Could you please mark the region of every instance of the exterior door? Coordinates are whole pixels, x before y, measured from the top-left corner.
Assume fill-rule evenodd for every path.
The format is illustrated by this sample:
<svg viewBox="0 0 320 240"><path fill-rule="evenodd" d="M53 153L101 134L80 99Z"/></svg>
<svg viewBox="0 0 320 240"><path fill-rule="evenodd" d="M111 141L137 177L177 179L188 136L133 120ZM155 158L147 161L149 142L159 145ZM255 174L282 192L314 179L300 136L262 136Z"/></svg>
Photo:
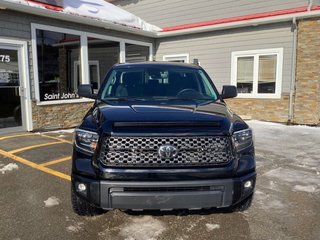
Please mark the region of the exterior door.
<svg viewBox="0 0 320 240"><path fill-rule="evenodd" d="M21 81L21 73L22 69L21 62L21 47L2 44L0 42L0 132L10 132L22 130L26 130L25 125L26 120L24 116L25 114L25 109L23 99L23 94L24 90L23 81Z"/></svg>

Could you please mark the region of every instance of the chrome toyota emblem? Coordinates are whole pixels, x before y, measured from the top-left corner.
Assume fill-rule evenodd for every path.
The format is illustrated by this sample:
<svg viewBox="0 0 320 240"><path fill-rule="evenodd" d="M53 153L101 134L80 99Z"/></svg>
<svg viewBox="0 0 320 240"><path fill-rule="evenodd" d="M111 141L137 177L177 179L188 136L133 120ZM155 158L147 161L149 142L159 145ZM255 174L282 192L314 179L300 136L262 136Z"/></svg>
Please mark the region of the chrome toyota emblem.
<svg viewBox="0 0 320 240"><path fill-rule="evenodd" d="M171 145L163 145L159 147L158 153L161 158L163 158L167 159L176 157L178 153L178 149L175 146Z"/></svg>

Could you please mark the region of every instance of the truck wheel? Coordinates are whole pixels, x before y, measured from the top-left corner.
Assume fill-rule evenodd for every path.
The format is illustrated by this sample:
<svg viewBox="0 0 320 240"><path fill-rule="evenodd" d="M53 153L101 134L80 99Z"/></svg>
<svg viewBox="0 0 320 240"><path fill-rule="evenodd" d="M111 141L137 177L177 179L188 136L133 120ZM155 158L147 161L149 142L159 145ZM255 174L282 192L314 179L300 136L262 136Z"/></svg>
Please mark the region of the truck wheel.
<svg viewBox="0 0 320 240"><path fill-rule="evenodd" d="M241 202L234 206L233 206L231 210L234 212L242 212L250 208L251 205L253 200L253 194L251 195Z"/></svg>
<svg viewBox="0 0 320 240"><path fill-rule="evenodd" d="M71 192L71 199L73 210L75 213L81 216L92 216L99 215L103 213L104 213L103 209L98 208L81 198L77 196L74 189L72 187Z"/></svg>

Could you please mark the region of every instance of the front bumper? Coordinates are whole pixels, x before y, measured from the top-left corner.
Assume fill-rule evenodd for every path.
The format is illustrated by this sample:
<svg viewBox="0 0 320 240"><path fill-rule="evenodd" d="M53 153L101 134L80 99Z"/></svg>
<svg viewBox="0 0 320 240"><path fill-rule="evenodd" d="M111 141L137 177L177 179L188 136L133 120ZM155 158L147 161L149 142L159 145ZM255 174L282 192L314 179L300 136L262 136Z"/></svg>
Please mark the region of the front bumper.
<svg viewBox="0 0 320 240"><path fill-rule="evenodd" d="M113 208L124 209L142 210L153 209L168 210L177 209L196 209L218 207L228 207L237 204L252 194L255 186L256 173L254 172L244 176L235 178L210 180L174 181L161 181L157 182L151 181L115 181L97 180L72 174L72 185L75 191L78 196L84 198L89 202L103 209L115 209ZM86 191L82 192L77 191L77 186L80 182L87 186ZM252 181L252 188L245 188L244 183L248 181Z"/></svg>

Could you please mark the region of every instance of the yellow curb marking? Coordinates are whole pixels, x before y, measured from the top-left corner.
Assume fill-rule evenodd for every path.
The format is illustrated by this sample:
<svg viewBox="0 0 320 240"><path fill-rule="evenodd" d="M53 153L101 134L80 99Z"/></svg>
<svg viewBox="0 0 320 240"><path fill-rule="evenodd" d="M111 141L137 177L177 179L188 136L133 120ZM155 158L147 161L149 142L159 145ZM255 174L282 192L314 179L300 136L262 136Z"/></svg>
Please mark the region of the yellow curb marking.
<svg viewBox="0 0 320 240"><path fill-rule="evenodd" d="M41 171L55 176L69 181L71 180L71 178L70 176L54 170L48 168L34 163L23 158L16 156L9 152L4 151L0 149L0 154L11 159L36 169Z"/></svg>
<svg viewBox="0 0 320 240"><path fill-rule="evenodd" d="M16 149L8 152L12 154L24 151L35 148L47 146L58 144L60 144L63 142L49 142L51 143L46 143L42 144L34 145L22 148Z"/></svg>
<svg viewBox="0 0 320 240"><path fill-rule="evenodd" d="M37 134L31 133L27 133L23 134L20 134L12 135L1 137L0 136L0 140L3 140L13 138L20 137L36 135Z"/></svg>
<svg viewBox="0 0 320 240"><path fill-rule="evenodd" d="M69 156L67 157L66 157L59 159L44 163L40 164L40 166L47 166L55 164L66 161L71 160L71 157Z"/></svg>

